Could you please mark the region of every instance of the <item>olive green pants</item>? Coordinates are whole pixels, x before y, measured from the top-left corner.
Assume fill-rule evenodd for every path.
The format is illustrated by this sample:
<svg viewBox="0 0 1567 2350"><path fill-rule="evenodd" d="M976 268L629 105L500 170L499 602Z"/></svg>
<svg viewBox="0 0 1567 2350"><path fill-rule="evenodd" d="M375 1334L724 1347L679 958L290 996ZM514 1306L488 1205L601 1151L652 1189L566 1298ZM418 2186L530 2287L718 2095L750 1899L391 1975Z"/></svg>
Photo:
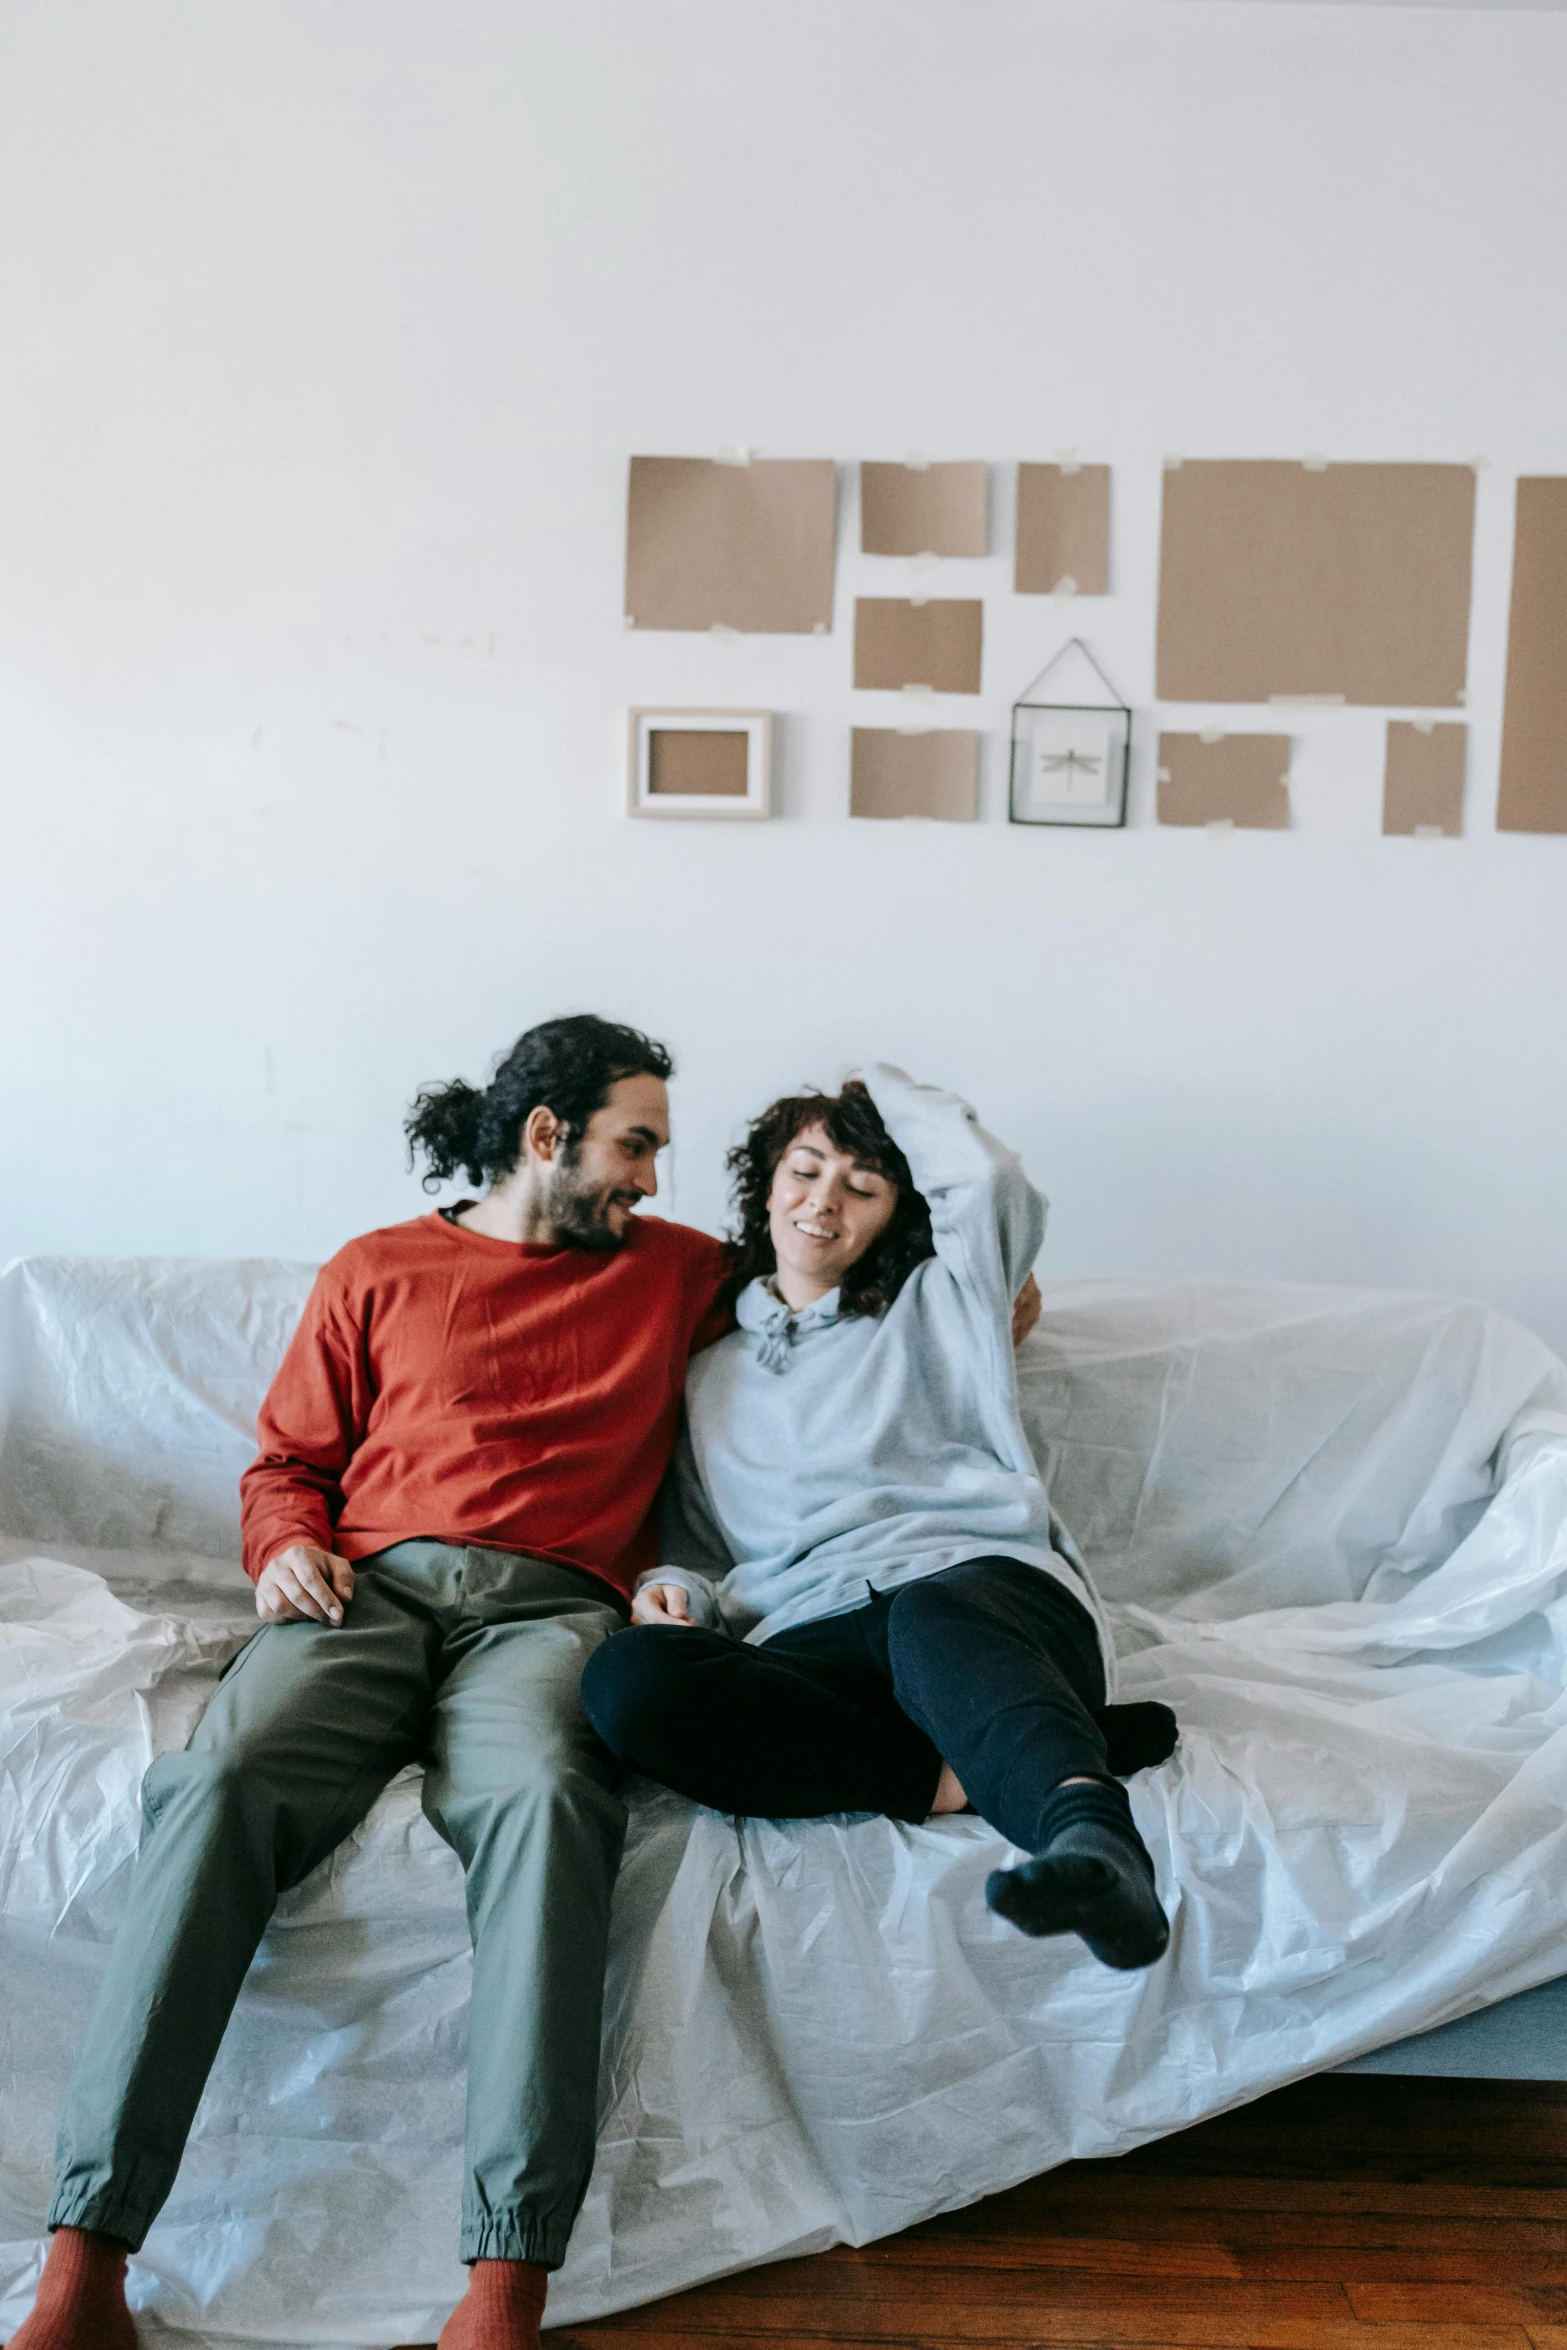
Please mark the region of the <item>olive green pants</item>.
<svg viewBox="0 0 1567 2350"><path fill-rule="evenodd" d="M361 1562L343 1625L267 1625L238 1653L185 1752L159 1757L143 1781L144 1832L128 1905L65 2105L50 2226L92 2227L138 2247L173 2185L191 2123L239 1990L280 1892L298 1883L355 1827L394 1772L422 1760L425 1815L462 1860L474 1954L461 2256L561 2263L593 2162L603 1979L611 1892L625 1827L615 1764L589 1725L577 1692L586 1658L627 1619L625 1606L591 1574L523 1556L415 1540Z"/></svg>

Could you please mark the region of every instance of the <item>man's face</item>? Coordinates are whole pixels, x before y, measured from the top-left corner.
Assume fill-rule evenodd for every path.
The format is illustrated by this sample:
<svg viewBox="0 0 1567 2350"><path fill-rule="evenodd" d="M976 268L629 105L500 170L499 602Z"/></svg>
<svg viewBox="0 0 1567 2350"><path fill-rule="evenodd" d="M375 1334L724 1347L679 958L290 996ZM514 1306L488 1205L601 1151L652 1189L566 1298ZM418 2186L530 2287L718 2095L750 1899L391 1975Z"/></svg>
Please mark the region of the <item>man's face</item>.
<svg viewBox="0 0 1567 2350"><path fill-rule="evenodd" d="M609 1252L624 1243L635 1209L657 1193L656 1153L669 1143L668 1097L663 1081L646 1073L618 1080L575 1143L559 1146L551 1162L547 1196L549 1216L562 1241Z"/></svg>

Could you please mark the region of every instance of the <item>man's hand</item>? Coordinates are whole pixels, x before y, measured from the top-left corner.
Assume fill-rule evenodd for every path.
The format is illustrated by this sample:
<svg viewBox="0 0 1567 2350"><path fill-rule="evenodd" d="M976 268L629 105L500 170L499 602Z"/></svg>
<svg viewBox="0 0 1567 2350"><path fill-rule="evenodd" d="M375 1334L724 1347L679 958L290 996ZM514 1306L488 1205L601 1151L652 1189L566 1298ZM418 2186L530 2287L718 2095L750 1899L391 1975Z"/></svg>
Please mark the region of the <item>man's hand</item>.
<svg viewBox="0 0 1567 2350"><path fill-rule="evenodd" d="M266 1622L312 1621L340 1625L354 1592L355 1576L349 1561L316 1546L300 1542L276 1554L263 1569L256 1582L256 1609Z"/></svg>
<svg viewBox="0 0 1567 2350"><path fill-rule="evenodd" d="M1015 1348L1019 1347L1037 1324L1042 1311L1042 1298L1036 1279L1031 1271L1015 1300L1012 1317L1012 1341Z"/></svg>
<svg viewBox="0 0 1567 2350"><path fill-rule="evenodd" d="M684 1587L676 1584L654 1582L638 1592L632 1602L632 1618L635 1623L690 1626L689 1595Z"/></svg>

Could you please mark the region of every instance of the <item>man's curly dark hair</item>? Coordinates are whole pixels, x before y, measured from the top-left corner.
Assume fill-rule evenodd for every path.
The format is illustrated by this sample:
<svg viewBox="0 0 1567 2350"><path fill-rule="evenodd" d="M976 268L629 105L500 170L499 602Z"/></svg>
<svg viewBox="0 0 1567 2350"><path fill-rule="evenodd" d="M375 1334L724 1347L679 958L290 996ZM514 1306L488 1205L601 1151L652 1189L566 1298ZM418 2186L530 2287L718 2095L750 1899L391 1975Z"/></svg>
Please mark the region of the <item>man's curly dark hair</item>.
<svg viewBox="0 0 1567 2350"><path fill-rule="evenodd" d="M768 1198L777 1165L801 1133L814 1125L824 1129L834 1148L898 1186L898 1199L892 1218L878 1240L846 1274L840 1288L840 1312L845 1316L878 1316L890 1306L913 1268L935 1253L930 1214L925 1198L915 1189L908 1162L887 1131L867 1087L853 1079L834 1097L812 1090L776 1101L753 1121L744 1140L727 1154L737 1226L730 1239L731 1262L728 1289L732 1298L753 1279L769 1277L777 1268L769 1227Z"/></svg>
<svg viewBox="0 0 1567 2350"><path fill-rule="evenodd" d="M603 1106L615 1081L644 1073L668 1081L674 1066L667 1048L634 1028L587 1013L548 1020L525 1032L495 1066L489 1084L481 1089L461 1079L425 1088L416 1098L405 1121L410 1167L420 1155L428 1165L422 1181L427 1192L461 1172L474 1185L502 1180L519 1162L523 1126L535 1106L548 1106L564 1130L569 1164L593 1113Z"/></svg>

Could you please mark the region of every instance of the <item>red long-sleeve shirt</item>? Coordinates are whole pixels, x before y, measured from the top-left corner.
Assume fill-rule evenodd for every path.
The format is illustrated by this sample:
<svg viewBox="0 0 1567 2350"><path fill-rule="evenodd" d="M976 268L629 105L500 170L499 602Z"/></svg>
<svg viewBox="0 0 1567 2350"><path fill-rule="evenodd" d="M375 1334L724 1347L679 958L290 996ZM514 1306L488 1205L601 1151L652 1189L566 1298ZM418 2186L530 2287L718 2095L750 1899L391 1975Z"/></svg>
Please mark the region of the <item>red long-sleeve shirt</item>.
<svg viewBox="0 0 1567 2350"><path fill-rule="evenodd" d="M719 1242L683 1226L639 1216L615 1252L505 1242L456 1226L434 1213L353 1240L322 1269L258 1419L259 1456L240 1480L244 1560L251 1579L290 1542L306 1541L355 1560L412 1537L514 1550L586 1568L628 1594L638 1574L656 1563L652 1509L676 1428L688 1355L731 1326L717 1300L724 1259Z"/></svg>

